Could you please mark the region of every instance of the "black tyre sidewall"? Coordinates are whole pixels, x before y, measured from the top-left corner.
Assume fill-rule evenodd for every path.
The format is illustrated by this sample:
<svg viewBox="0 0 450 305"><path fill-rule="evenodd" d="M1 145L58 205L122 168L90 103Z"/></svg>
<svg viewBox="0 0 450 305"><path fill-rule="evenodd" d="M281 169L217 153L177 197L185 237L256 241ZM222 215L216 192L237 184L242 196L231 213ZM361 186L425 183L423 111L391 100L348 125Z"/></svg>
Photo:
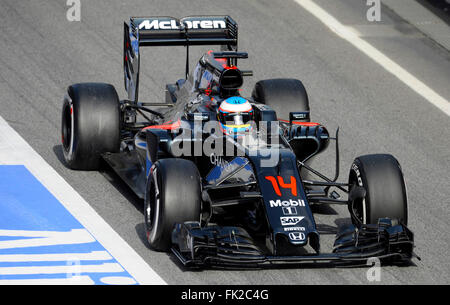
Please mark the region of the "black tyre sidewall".
<svg viewBox="0 0 450 305"><path fill-rule="evenodd" d="M175 224L190 221L200 221L201 211L201 191L200 176L194 163L188 160L172 158L174 159L163 159L158 161L154 164L148 177L144 208L144 213L146 228L147 239L149 244L152 249L160 251L168 251L171 246L171 238L173 230ZM155 195L155 183L158 183L159 195L159 204L156 208L157 201L151 197ZM147 210L149 206L153 213L151 216L153 219L152 225L149 226Z"/></svg>
<svg viewBox="0 0 450 305"><path fill-rule="evenodd" d="M284 78L278 78L276 79L270 79L258 81L253 89L252 96L255 102L261 103L266 105L273 109L276 112L278 120L289 120L289 112L309 112L310 110L309 99L305 88L302 82L298 79ZM314 179L312 174L308 171L303 169L299 172L303 180L310 180ZM314 156L305 163L311 165L316 157ZM305 119L304 122L310 122L310 119Z"/></svg>
<svg viewBox="0 0 450 305"><path fill-rule="evenodd" d="M95 83L86 83L84 84L77 84L69 87L67 95L64 100L62 114L63 153L66 161L70 168L81 170L96 170L100 167L101 154L107 152L118 152L120 145L120 105L117 93L113 86L107 84ZM69 123L71 126L71 144L64 143L64 129ZM70 123L67 121L68 117L67 113L71 108Z"/></svg>
<svg viewBox="0 0 450 305"><path fill-rule="evenodd" d="M269 106L276 111L278 120L279 119L289 120L289 112L301 112L310 111L309 100L306 90L302 82L296 79L281 79L274 79L262 80L256 83L253 91L252 96L255 101Z"/></svg>
<svg viewBox="0 0 450 305"><path fill-rule="evenodd" d="M157 204L159 209L164 208L161 204L156 202L156 189L159 193L159 199L161 202L161 175L158 174L159 168L157 165L154 165L151 170L149 175L147 179L147 187L145 196L144 209L144 213L147 239L151 247L156 250L161 250L167 246L157 246L161 244L161 237L164 230L156 230L155 225L159 226L161 222L161 214L159 210L158 215L158 219L155 219L157 211ZM150 207L150 213L148 212Z"/></svg>
<svg viewBox="0 0 450 305"><path fill-rule="evenodd" d="M61 125L62 141L62 148L66 162L70 165L72 161L73 157L73 132L74 134L73 127L74 123L72 113L73 109L71 105L70 97L68 96L64 98L62 113L62 121Z"/></svg>
<svg viewBox="0 0 450 305"><path fill-rule="evenodd" d="M406 187L402 171L398 162L393 156L386 154L376 154L363 156L356 158L351 167L349 178L350 185L355 183L366 190L366 196L363 202L366 210L366 220L360 219L363 223L376 224L380 218L387 218L399 220L406 225L408 220L407 213L407 200ZM353 219L354 223L358 221Z"/></svg>
<svg viewBox="0 0 450 305"><path fill-rule="evenodd" d="M363 215L356 215L360 216L359 220L365 225L368 221L370 213L370 198L367 194L369 193L367 180L364 171L364 169L358 157L353 163L350 170L349 181L350 187L355 184L358 186L362 187L366 190L366 198L362 199L358 199L355 203L355 207L362 209L363 204L366 211L366 219L363 218ZM357 222L356 218L352 217L353 223ZM351 213L352 216L354 215Z"/></svg>

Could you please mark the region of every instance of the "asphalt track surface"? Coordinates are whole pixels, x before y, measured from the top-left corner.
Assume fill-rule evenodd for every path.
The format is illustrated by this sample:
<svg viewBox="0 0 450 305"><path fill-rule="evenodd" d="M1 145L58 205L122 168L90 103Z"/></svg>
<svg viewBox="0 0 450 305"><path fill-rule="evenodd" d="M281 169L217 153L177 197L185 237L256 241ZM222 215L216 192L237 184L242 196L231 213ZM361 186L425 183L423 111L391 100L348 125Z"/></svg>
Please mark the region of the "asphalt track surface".
<svg viewBox="0 0 450 305"><path fill-rule="evenodd" d="M333 132L339 125L341 132L341 179L345 181L352 161L356 156L371 153L392 153L401 162L407 183L409 200L409 225L416 237L416 252L423 259L408 267L382 267L381 284L450 283L450 266L448 252L450 248L449 226L450 182L450 122L449 117L350 44L339 37L294 1L282 0L219 1L109 0L82 1L81 22L68 22L66 1L48 0L1 0L0 5L0 115L28 142L168 284L369 284L366 276L367 268L305 268L240 271L207 270L195 272L183 269L170 254L151 252L146 245L142 211L143 205L111 171L95 172L70 171L64 164L60 141L60 116L62 101L67 86L73 83L92 81L107 82L116 86L120 96L124 98L122 62L123 21L132 16L155 15L181 17L191 15L228 14L238 22L240 50L249 52L249 59L241 62L242 69L252 69L255 75L247 79L242 95L249 95L256 80L280 77L293 77L303 80L310 96L313 120L323 123ZM366 20L366 0L314 0L319 5L342 23L359 30L366 40L446 99L450 100L450 54L383 5L381 22L371 23ZM164 85L183 77L185 52L181 47L145 49L142 57L141 98L147 101L161 101L164 97ZM329 207L318 211L317 222L335 227L348 221L346 208ZM333 176L334 152L331 145L329 150L317 160L316 166ZM191 66L207 48L194 48L191 52ZM330 249L332 236L323 236L322 250Z"/></svg>

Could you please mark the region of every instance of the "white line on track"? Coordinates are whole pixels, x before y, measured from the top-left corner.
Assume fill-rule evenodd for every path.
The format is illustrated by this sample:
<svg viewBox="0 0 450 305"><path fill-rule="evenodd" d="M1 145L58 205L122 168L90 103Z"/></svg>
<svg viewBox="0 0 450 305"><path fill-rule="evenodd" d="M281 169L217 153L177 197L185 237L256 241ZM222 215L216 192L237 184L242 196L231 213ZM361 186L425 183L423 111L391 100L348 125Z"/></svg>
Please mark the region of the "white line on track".
<svg viewBox="0 0 450 305"><path fill-rule="evenodd" d="M7 123L0 115L0 165L24 165L46 188L93 236L121 265L123 268L141 284L166 284L164 280L110 227L82 197L11 127ZM1 281L1 284L7 283L7 281Z"/></svg>
<svg viewBox="0 0 450 305"><path fill-rule="evenodd" d="M447 100L399 65L369 43L358 36L357 32L339 22L339 21L311 0L293 0L318 19L332 31L336 33L340 37L350 43L377 63L429 102L441 110L448 116L450 116L450 104Z"/></svg>
<svg viewBox="0 0 450 305"><path fill-rule="evenodd" d="M74 258L80 261L95 261L108 260L112 259L108 252L104 251L96 251L88 253L75 253L53 254L26 254L0 255L0 263L11 262L39 262L64 261L69 262L74 260Z"/></svg>
<svg viewBox="0 0 450 305"><path fill-rule="evenodd" d="M9 280L0 280L0 285L91 285L95 283L91 280L89 276L74 276L69 278L61 279L31 279Z"/></svg>
<svg viewBox="0 0 450 305"><path fill-rule="evenodd" d="M75 274L79 272L100 273L123 272L123 268L117 263L103 263L105 264L83 265L77 265L69 266L65 265L53 266L31 266L9 267L0 267L0 274L5 275L25 275L40 274L38 275L47 274L66 274L68 273Z"/></svg>

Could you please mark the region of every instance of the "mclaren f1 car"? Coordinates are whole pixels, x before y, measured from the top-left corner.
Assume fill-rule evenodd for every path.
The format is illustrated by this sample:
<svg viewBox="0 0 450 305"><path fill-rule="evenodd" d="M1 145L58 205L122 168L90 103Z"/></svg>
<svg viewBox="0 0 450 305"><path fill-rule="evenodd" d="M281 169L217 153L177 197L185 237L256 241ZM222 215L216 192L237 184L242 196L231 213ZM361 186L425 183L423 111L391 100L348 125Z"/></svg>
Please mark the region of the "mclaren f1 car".
<svg viewBox="0 0 450 305"><path fill-rule="evenodd" d="M124 26L124 80L128 98L120 101L114 86L101 83L82 83L69 86L62 108L62 141L65 160L70 168L78 170L95 170L106 162L145 204L143 212L148 243L153 250L170 251L186 266L260 267L273 265L327 262L333 264L364 264L372 256L391 263L410 261L413 256L414 238L407 226L407 194L401 167L391 154L374 154L357 157L351 165L347 181L337 182L339 167L338 132L331 136L325 126L311 121L308 97L302 82L295 79L272 79L257 81L250 97L243 97L240 90L244 78L253 72L238 68L237 62L248 57L248 53L238 51L238 26L230 16L203 16L178 19L167 17L132 18ZM185 77L171 84L166 84L165 101L143 101L139 97L140 48L152 46L185 46L189 59L189 46L219 45L221 50L205 52L191 73L187 59ZM335 204L348 206L351 223L338 229L331 253L321 253L320 236L311 205ZM331 141L336 142L336 176L330 178L311 167L311 160L326 149ZM338 192L345 193L342 200Z"/></svg>

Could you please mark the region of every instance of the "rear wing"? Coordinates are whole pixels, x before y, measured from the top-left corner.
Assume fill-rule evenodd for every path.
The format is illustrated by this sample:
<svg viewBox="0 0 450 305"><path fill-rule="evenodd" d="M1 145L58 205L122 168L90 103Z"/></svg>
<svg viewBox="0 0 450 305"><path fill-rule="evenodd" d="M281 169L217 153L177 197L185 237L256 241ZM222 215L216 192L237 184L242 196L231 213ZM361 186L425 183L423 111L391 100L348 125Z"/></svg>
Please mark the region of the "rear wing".
<svg viewBox="0 0 450 305"><path fill-rule="evenodd" d="M171 17L131 17L129 23L124 23L124 72L125 88L128 93L128 100L138 102L140 55L139 48L145 46L186 46L187 51L186 62L186 79L189 72L189 46L194 45L221 45L223 51L237 51L238 43L238 30L237 23L229 16L196 16L179 19Z"/></svg>

